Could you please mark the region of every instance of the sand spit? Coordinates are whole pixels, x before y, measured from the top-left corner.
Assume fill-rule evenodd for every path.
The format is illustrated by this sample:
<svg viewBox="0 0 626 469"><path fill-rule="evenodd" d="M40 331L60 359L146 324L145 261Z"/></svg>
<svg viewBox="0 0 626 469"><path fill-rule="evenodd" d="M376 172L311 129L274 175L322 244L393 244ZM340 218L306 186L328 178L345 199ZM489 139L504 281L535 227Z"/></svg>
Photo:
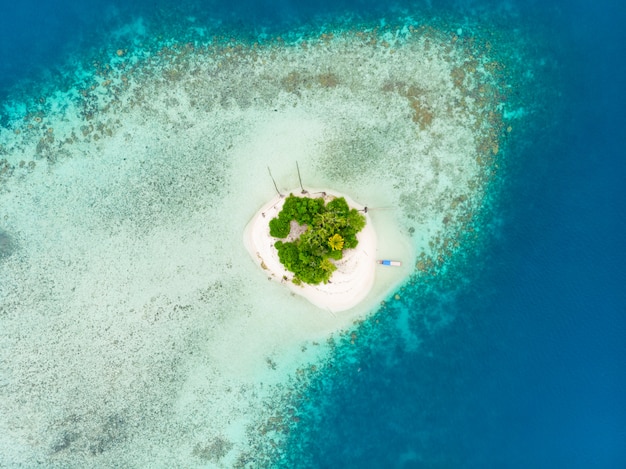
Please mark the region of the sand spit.
<svg viewBox="0 0 626 469"><path fill-rule="evenodd" d="M0 130L0 230L11 243L11 252L0 259L0 467L255 467L275 453L285 435L284 426L263 424L280 416L292 382L330 353L325 339L372 312L368 301L342 315L321 310L260 274L240 240L248 221L275 192L265 167L270 166L281 191L298 185L294 161L298 161L306 187L331 187L368 206L373 226L394 226L394 230L377 232L378 246L389 246L386 257L405 257L407 269L421 275L453 253L479 207L493 172L502 128L500 65L490 57L485 41L465 41L429 28L408 25L399 29L338 32L287 43L281 39L262 45L227 41L204 44L166 44L156 54L129 51L81 77L73 89L52 93L37 107L22 103L6 103L11 113L8 126ZM383 289L373 296L386 293L398 279L383 278L389 271L380 271Z"/></svg>

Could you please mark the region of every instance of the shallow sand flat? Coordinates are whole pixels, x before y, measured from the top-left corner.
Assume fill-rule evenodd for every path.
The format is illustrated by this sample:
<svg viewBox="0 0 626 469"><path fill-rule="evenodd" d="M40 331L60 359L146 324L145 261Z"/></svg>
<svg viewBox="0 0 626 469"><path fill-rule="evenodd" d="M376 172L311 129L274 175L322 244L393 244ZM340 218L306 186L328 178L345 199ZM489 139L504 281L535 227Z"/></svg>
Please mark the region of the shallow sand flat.
<svg viewBox="0 0 626 469"><path fill-rule="evenodd" d="M249 445L261 423L281 409L282 398L299 369L311 367L329 354L324 340L374 311L376 302L400 281L392 270L377 269L371 302L336 315L316 307L260 273L241 241L248 220L276 193L266 172L269 165L281 191L297 186L296 160L306 187L329 187L366 205L385 257L403 260L409 273L416 254L427 261L450 253L439 248L446 240L455 240L466 220L482 203L489 161L481 148L493 133L486 108L495 112L497 102L479 103L466 91L491 78L486 71L476 66L463 85L455 85L452 70L465 64L464 54L432 32L426 47L424 31L387 46L352 33L302 44L238 45L229 50L209 46L195 50L171 48L121 71L116 65L132 58L111 58L111 84L56 94L51 100L62 101L39 113L16 116L2 134L4 167L0 189L0 225L17 247L0 264L0 465L35 467L83 467L114 464L130 467L231 467L260 451Z"/></svg>

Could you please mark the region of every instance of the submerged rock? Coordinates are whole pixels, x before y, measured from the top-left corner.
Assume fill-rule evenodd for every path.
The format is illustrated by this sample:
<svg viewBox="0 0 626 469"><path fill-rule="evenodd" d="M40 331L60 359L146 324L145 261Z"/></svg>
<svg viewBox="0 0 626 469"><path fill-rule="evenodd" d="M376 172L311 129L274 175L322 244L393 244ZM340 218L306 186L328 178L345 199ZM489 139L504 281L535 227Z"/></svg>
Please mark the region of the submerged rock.
<svg viewBox="0 0 626 469"><path fill-rule="evenodd" d="M0 229L0 260L10 256L16 249L17 247L16 243L13 239L7 232Z"/></svg>

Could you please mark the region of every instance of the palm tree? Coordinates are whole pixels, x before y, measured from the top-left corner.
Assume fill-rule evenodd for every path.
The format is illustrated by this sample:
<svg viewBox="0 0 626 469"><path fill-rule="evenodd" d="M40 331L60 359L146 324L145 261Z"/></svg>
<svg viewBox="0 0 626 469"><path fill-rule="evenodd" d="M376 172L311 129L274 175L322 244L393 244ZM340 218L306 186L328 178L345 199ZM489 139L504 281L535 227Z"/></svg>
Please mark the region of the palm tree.
<svg viewBox="0 0 626 469"><path fill-rule="evenodd" d="M343 249L344 244L344 240L342 236L337 233L336 233L328 239L328 244L330 248L334 251L339 251Z"/></svg>

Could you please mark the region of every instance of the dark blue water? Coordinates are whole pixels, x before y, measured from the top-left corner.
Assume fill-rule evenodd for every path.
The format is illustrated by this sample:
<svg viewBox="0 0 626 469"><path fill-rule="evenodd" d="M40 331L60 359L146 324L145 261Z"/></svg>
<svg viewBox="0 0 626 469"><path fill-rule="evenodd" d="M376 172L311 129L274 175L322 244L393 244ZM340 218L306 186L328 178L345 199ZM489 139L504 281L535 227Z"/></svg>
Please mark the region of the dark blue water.
<svg viewBox="0 0 626 469"><path fill-rule="evenodd" d="M35 0L26 0L15 2L3 0L0 4L2 12L0 16L0 98L4 95L8 87L23 80L40 79L43 72L49 74L64 57L77 46L84 43L91 32L98 28L99 21L104 21L100 13L106 4L104 0L95 0L87 6L84 1L68 0L60 2L47 2Z"/></svg>
<svg viewBox="0 0 626 469"><path fill-rule="evenodd" d="M553 73L546 73L545 122L537 122L511 141L507 151L511 160L503 201L496 207L497 227L491 226L490 245L486 255L474 263L459 264L457 275L470 280L470 285L442 304L445 285L430 295L421 290L395 308L409 307L423 343L415 351L368 333L354 365L337 365L342 373L330 373L314 385L303 408L301 424L294 429L286 460L296 466L305 453L309 464L318 467L587 467L626 468L626 167L626 64L626 46L621 29L626 13L621 1L528 2L512 1L518 14L510 27L536 24L558 65ZM166 1L134 2L132 6L103 0L87 2L67 0L55 3L30 1L3 2L0 23L0 99L13 86L28 80L54 80L56 66L70 54L97 47L103 34L135 14L163 23L191 11L206 22L217 17L239 28L304 24L321 14L330 15L354 11L368 18L389 9L374 2L344 0L330 3L283 1L241 2L234 6L218 2ZM504 8L500 2L433 2L429 12ZM429 328L422 323L437 311L445 311L454 319L450 324Z"/></svg>
<svg viewBox="0 0 626 469"><path fill-rule="evenodd" d="M541 122L508 148L513 162L499 214L502 218L482 267L463 266L472 285L445 308L455 317L454 323L431 332L422 329L423 342L417 352L385 344L386 337L372 340L372 351L356 354L358 362L330 378L318 381L303 417L315 431L301 424L292 440L298 454L312 454L307 463L319 467L593 467L626 468L626 218L625 83L625 47L614 20L625 15L621 4L589 5L580 3L553 9L547 4L541 22L554 33L554 48L561 72L545 98L550 122ZM440 300L433 296L418 304L407 305L417 316L441 309Z"/></svg>

